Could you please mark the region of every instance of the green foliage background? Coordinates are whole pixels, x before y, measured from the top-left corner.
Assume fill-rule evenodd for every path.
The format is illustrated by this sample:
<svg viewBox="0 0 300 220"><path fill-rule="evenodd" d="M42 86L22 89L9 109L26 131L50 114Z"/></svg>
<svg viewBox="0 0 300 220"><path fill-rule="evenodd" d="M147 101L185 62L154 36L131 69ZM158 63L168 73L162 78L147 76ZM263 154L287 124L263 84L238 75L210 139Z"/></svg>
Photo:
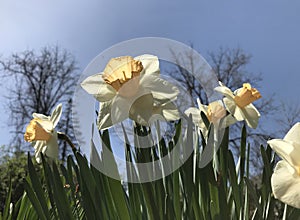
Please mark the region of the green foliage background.
<svg viewBox="0 0 300 220"><path fill-rule="evenodd" d="M53 161L46 161L44 157L40 172L36 168L29 154L27 160L28 174L23 180L25 192L19 201L13 204L13 208L10 207L12 187L7 195L4 209L2 213L2 219L147 219L237 219L285 219L298 220L300 215L300 210L285 205L274 199L271 188L270 181L274 164L274 154L270 147L259 146L264 164L262 175L262 182L258 185L254 185L249 177L249 158L251 147L247 142L247 133L245 125L241 132L239 163L235 163L233 154L229 148L229 128L227 128L220 147L214 160L203 168L199 168L199 162L203 148L207 147L205 141L199 137L195 142L191 137L193 130L193 124L189 120L187 134L183 134L180 121L176 126L176 134L170 142L166 143L164 139L150 149L139 148L139 141L137 135L133 146L129 145L124 146L127 161L141 162L159 160L160 155L169 154L175 145L179 144L183 152L186 147L193 146L194 151L183 165L171 174L155 181L144 183L124 183L106 176L93 166L88 164L87 159L74 149L74 156L69 155L66 164L59 164ZM102 142L111 150L109 133L107 130L101 133ZM103 150L100 155L94 155L100 166L104 161L108 152ZM127 175L139 175L139 169L127 169ZM148 128L137 126L135 132L150 133ZM164 172L164 166L159 170L149 170L149 172ZM114 161L113 171L117 172L117 165ZM213 132L212 126L208 124L208 129ZM172 158L176 162L179 158ZM123 137L127 139L126 132Z"/></svg>

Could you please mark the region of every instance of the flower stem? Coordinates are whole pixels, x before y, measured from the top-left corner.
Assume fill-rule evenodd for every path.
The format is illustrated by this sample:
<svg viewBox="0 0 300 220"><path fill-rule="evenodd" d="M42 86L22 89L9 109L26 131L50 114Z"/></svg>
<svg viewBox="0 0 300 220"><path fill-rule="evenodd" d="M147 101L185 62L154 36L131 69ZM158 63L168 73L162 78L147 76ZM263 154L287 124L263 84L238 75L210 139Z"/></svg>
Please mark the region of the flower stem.
<svg viewBox="0 0 300 220"><path fill-rule="evenodd" d="M77 150L75 146L67 135L63 133L59 132L57 132L58 138L67 142L74 152L78 151Z"/></svg>

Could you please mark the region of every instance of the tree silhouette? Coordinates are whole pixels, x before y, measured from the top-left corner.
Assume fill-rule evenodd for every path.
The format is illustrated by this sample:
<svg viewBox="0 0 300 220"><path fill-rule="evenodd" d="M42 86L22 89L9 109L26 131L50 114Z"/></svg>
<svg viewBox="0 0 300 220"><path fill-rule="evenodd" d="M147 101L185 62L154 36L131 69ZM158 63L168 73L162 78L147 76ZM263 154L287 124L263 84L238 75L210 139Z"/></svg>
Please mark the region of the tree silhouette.
<svg viewBox="0 0 300 220"><path fill-rule="evenodd" d="M38 52L32 50L28 50L21 53L14 53L5 60L0 60L0 65L3 72L3 76L8 82L8 98L7 108L9 112L9 124L12 128L13 134L11 144L16 147L16 150L23 150L21 146L24 146L23 135L25 127L32 118L32 113L36 112L49 115L53 108L59 103L63 103L63 114L61 120L58 125L57 130L66 133L73 140L74 136L70 119L71 115L71 110L73 91L78 79L78 68L74 57L67 51L57 46L49 46L43 48ZM61 159L65 158L67 145L63 144Z"/></svg>

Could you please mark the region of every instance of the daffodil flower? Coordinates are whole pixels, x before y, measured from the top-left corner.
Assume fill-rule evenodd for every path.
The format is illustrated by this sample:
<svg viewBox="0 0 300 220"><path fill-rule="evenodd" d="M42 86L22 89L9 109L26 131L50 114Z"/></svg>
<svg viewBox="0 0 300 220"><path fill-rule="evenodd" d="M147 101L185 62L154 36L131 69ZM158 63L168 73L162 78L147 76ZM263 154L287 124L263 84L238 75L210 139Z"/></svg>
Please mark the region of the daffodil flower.
<svg viewBox="0 0 300 220"><path fill-rule="evenodd" d="M274 139L267 142L273 150L283 159L277 163L271 178L271 184L274 197L287 204L296 208L300 208L300 123L296 123L290 130L283 139Z"/></svg>
<svg viewBox="0 0 300 220"><path fill-rule="evenodd" d="M175 120L179 119L179 114L176 105L172 103L176 98L178 94L178 90L174 85L159 77L159 62L157 57L152 55L143 55L133 58L129 56L120 57L111 59L105 68L103 72L90 76L81 83L82 88L95 97L100 103L100 108L98 118L98 129L106 129L117 123L129 118L142 125L148 126L152 116L158 113L163 116L165 120Z"/></svg>
<svg viewBox="0 0 300 220"><path fill-rule="evenodd" d="M197 101L198 105L198 108L192 107L186 110L184 114L188 115L192 114L192 117L194 124L198 126L205 138L207 136L208 130L206 126L201 117L201 112L203 112L206 116L210 123L213 123L214 125L218 125L221 119L225 117L226 115L226 111L221 101L215 101L209 104L208 106L201 103L200 99L198 97Z"/></svg>
<svg viewBox="0 0 300 220"><path fill-rule="evenodd" d="M192 114L192 116L194 124L198 126L204 136L206 137L208 132L207 128L201 117L201 112L203 112L206 116L210 123L214 124L215 126L219 126L220 124L221 118L222 120L221 127L224 128L236 122L236 120L230 115L226 115L226 111L222 104L221 100L219 100L212 102L208 105L206 105L202 104L199 98L197 100L198 108L192 107L186 110L184 114L188 115Z"/></svg>
<svg viewBox="0 0 300 220"><path fill-rule="evenodd" d="M229 112L239 121L245 120L248 126L252 128L256 128L258 124L258 119L260 118L260 114L253 104L251 103L260 98L261 98L261 95L257 89L250 87L252 86L248 83L244 83L242 88L236 90L236 91L232 92L229 88L225 86L220 82L220 86L216 87L215 90L220 93L224 95L225 97L223 100L226 107Z"/></svg>
<svg viewBox="0 0 300 220"><path fill-rule="evenodd" d="M47 156L51 158L58 158L58 152L57 133L55 130L55 128L60 119L62 112L62 104L59 104L53 111L50 116L46 116L42 114L37 113L33 113L33 118L30 122L26 129L24 136L25 141L32 143L34 147L35 151L35 156L37 163L41 163L41 159L40 152Z"/></svg>

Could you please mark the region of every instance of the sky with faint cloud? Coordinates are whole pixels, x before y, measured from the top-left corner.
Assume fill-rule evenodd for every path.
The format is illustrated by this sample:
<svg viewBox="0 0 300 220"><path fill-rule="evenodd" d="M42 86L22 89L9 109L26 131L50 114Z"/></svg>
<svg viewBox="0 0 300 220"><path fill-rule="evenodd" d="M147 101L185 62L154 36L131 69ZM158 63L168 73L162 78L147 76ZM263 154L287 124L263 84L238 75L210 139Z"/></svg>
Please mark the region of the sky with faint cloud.
<svg viewBox="0 0 300 220"><path fill-rule="evenodd" d="M248 66L248 71L262 74L263 80L261 91L262 95L267 97L274 93L279 100L300 104L300 90L299 86L300 76L299 64L300 56L300 1L296 0L285 1L281 0L223 1L191 0L181 1L177 0L169 1L164 0L140 1L135 0L117 1L90 0L86 1L55 0L51 1L39 1L35 0L17 1L13 0L9 1L0 0L0 57L4 58L13 53L31 49L38 50L42 47L49 45L58 45L70 51L76 58L82 72L92 59L104 50L119 42L139 37L161 37L168 38L188 44L192 43L205 59L209 51L217 51L219 47L228 48L241 48L252 56L251 62ZM9 143L9 132L7 127L8 113L2 105L0 109L0 145ZM4 82L0 82L1 88L1 94L0 99L3 104L7 95Z"/></svg>

